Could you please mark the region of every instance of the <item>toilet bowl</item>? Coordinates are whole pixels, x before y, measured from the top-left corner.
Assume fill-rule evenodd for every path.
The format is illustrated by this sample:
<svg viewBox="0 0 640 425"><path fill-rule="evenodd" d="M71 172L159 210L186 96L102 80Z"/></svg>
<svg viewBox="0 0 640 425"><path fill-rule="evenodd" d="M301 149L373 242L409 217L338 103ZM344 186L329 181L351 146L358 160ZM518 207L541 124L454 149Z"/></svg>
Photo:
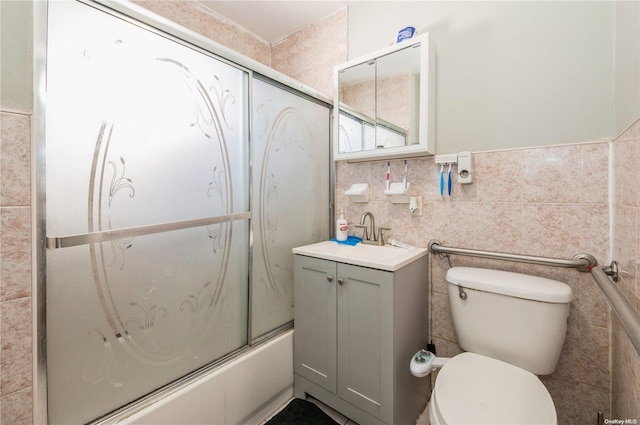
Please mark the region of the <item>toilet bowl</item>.
<svg viewBox="0 0 640 425"><path fill-rule="evenodd" d="M431 425L475 425L557 424L556 410L552 398L538 377L530 372L502 361L481 355L467 352L451 358L439 372L429 405L429 416Z"/></svg>
<svg viewBox="0 0 640 425"><path fill-rule="evenodd" d="M465 352L449 359L433 358L418 353L411 360L410 369L415 376L426 376L436 364L442 367L436 379L429 406L429 416L432 425L495 425L538 424L557 425L557 414L551 396L537 375L549 375L555 370L565 338L570 304L573 298L572 289L565 283L540 277L511 272L465 267L452 267L446 275L451 313L458 343ZM540 341L544 341L542 350Z"/></svg>

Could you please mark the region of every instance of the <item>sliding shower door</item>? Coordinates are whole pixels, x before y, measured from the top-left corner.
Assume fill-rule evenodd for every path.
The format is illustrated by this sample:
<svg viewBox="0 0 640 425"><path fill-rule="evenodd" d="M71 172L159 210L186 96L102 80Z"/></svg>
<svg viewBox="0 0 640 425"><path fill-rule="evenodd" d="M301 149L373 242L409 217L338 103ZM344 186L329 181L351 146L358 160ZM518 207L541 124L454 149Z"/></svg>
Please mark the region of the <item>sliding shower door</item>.
<svg viewBox="0 0 640 425"><path fill-rule="evenodd" d="M157 33L78 2L50 2L47 67L46 166L46 338L48 413L50 424L85 423L110 412L248 344L249 260L250 236L249 73Z"/></svg>
<svg viewBox="0 0 640 425"><path fill-rule="evenodd" d="M330 218L329 197L330 171L327 160L330 156L329 145L330 112L327 106L254 78L252 82L252 133L254 157L252 178L253 186L252 202L253 218L253 230L251 336L254 339L293 320L293 247L328 239Z"/></svg>
<svg viewBox="0 0 640 425"><path fill-rule="evenodd" d="M47 233L39 239L46 263L38 296L46 299L46 346L39 346L39 355L46 358L47 411L50 424L86 423L105 416L197 370L224 360L293 323L293 247L329 238L330 214L330 106L162 32L88 1L50 1L48 7L45 135L38 147L38 220L43 222Z"/></svg>

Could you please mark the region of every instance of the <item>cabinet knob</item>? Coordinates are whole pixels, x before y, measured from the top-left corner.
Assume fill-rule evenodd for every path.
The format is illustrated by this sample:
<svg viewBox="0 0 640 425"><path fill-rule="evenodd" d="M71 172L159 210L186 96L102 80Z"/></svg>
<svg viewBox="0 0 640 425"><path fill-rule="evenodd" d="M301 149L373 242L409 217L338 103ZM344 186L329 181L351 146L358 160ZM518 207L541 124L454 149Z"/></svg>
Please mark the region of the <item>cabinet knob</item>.
<svg viewBox="0 0 640 425"><path fill-rule="evenodd" d="M333 278L333 277L329 275L328 274L326 278L328 282L332 282Z"/></svg>
<svg viewBox="0 0 640 425"><path fill-rule="evenodd" d="M343 279L339 278L338 281L337 281L339 285L342 285L343 283Z"/></svg>

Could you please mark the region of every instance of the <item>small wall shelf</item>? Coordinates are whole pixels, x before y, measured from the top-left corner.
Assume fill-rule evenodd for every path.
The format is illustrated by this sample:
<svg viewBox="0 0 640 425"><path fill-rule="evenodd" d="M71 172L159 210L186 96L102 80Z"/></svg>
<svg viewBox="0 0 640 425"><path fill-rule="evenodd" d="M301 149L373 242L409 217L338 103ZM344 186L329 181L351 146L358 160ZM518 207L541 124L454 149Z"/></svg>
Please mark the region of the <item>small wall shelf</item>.
<svg viewBox="0 0 640 425"><path fill-rule="evenodd" d="M409 191L410 185L408 182L405 187L404 183L399 182L397 183L391 183L389 189L384 191L384 194L389 197L390 202L395 203L410 203Z"/></svg>

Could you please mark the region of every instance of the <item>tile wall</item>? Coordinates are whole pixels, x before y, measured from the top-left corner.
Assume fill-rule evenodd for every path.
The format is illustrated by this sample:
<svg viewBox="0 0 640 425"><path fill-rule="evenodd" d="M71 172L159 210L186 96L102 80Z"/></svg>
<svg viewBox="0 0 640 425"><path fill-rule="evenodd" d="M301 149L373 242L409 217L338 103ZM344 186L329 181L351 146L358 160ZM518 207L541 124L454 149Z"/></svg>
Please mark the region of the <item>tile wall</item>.
<svg viewBox="0 0 640 425"><path fill-rule="evenodd" d="M0 373L0 425L16 425L32 423L32 346L31 279L30 154L30 115L0 112L0 119Z"/></svg>
<svg viewBox="0 0 640 425"><path fill-rule="evenodd" d="M207 37L242 54L269 66L269 45L221 16L214 13L196 1L188 0L179 1L173 0L133 0L133 2L153 12Z"/></svg>
<svg viewBox="0 0 640 425"><path fill-rule="evenodd" d="M474 182L467 186L454 182L451 196L439 196L439 168L432 157L408 160L412 195L423 197L423 216L411 217L407 204L391 204L383 193L386 162L339 163L337 167L336 199L338 208L344 209L352 233L360 233L354 227L364 210L373 212L378 225L392 228L387 237L425 248L431 239L437 239L444 245L466 248L566 258L582 252L590 253L604 263L608 260L609 233L608 216L608 142L597 142L561 146L474 153ZM600 410L609 418L609 313L605 300L589 274L570 270L457 256L450 256L451 264L503 269L542 276L566 282L573 288L575 298L571 306L568 333L559 364L554 374L542 378L555 401L561 424L594 423ZM449 266L448 261L435 255L432 260L432 335L440 356L452 356L462 351L456 341L450 313L445 273ZM370 183L372 199L368 204L352 203L343 193L352 183ZM402 160L391 161L393 183L402 179ZM544 341L540 341L540 349L544 349Z"/></svg>
<svg viewBox="0 0 640 425"><path fill-rule="evenodd" d="M337 12L312 24L276 43L271 46L271 67L315 89L329 99L333 99L333 69L335 65L345 62L347 58L347 8L343 8Z"/></svg>
<svg viewBox="0 0 640 425"><path fill-rule="evenodd" d="M614 203L615 223L613 231L613 257L619 264L622 271L621 280L617 285L637 312L640 314L640 194L637 181L637 172L640 168L640 119L614 140ZM636 419L640 421L640 356L634 349L616 317L612 314L612 389L612 409L616 419Z"/></svg>

